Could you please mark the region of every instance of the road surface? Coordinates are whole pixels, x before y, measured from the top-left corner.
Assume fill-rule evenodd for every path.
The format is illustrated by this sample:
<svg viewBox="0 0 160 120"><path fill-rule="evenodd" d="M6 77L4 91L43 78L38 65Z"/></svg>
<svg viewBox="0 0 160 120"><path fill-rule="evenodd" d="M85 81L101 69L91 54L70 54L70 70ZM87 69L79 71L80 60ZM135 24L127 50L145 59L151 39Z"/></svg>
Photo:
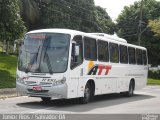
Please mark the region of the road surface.
<svg viewBox="0 0 160 120"><path fill-rule="evenodd" d="M0 100L0 113L3 114L7 114L12 113L18 114L22 113L26 114L35 113L33 114L45 113L52 114L50 113L59 114L160 114L160 86L147 86L147 87L141 90L135 92L135 95L132 97L126 98L128 97L123 97L118 94L111 94L99 96L96 96L94 101L88 104L79 104L78 105L77 100L53 100L49 103L44 103L38 98L33 98L24 96L22 97L18 97L3 99Z"/></svg>

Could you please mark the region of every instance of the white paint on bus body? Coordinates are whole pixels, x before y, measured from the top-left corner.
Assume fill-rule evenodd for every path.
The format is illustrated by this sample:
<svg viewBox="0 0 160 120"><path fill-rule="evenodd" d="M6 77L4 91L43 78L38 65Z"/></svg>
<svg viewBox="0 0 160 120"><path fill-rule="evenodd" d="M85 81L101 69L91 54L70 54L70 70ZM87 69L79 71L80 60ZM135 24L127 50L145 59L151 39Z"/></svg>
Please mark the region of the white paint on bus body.
<svg viewBox="0 0 160 120"><path fill-rule="evenodd" d="M29 32L26 34L39 33L59 33L68 34L71 36L70 40L70 44L68 58L68 64L67 69L65 72L61 73L52 73L54 74L46 73L35 73L31 72L25 73L25 72L18 69L17 70L17 80L16 82L18 94L25 95L37 97L50 97L58 99L63 98L69 99L70 98L74 98L83 97L84 95L84 89L86 84L88 80L93 80L95 84L95 95L105 94L110 93L117 93L121 92L128 91L129 87L130 80L133 79L135 80L135 90L140 89L146 86L147 80L148 67L146 63L146 65L136 65L138 64L133 65L128 63L127 64L117 63L105 62L101 62L97 60L93 61L94 60L87 60L83 59L83 63L73 69L70 68L71 64L72 41L73 37L77 35L81 35L82 37L86 36L97 40L100 40L118 44L119 45L124 45L128 47L132 47L137 49L146 50L146 48L139 46L129 44L124 40L120 38L113 37L113 40L112 37L113 36L107 37L98 36L78 31L65 29L44 29L40 30L37 30ZM94 68L90 76L89 72L94 66L98 66L98 68ZM40 88L36 86L41 86ZM35 90L38 89L38 91ZM122 40L124 41L119 41Z"/></svg>

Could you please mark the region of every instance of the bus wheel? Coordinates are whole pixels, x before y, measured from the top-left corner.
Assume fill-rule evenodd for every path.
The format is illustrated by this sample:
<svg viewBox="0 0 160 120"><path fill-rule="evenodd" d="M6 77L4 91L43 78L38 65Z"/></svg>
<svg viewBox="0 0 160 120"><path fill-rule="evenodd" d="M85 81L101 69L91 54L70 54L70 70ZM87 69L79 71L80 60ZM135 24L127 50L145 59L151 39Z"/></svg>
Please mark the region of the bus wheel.
<svg viewBox="0 0 160 120"><path fill-rule="evenodd" d="M130 97L134 95L134 82L131 80L130 82L129 89L126 93L127 96Z"/></svg>
<svg viewBox="0 0 160 120"><path fill-rule="evenodd" d="M43 102L47 102L51 101L51 97L41 97L41 98Z"/></svg>
<svg viewBox="0 0 160 120"><path fill-rule="evenodd" d="M124 92L120 92L121 95L125 97L130 97L134 95L134 82L132 81L130 81L129 87L128 91Z"/></svg>
<svg viewBox="0 0 160 120"><path fill-rule="evenodd" d="M89 83L87 83L85 87L84 93L84 97L80 98L80 103L84 104L89 102L90 101L92 96L90 95L92 95L91 92L91 87Z"/></svg>

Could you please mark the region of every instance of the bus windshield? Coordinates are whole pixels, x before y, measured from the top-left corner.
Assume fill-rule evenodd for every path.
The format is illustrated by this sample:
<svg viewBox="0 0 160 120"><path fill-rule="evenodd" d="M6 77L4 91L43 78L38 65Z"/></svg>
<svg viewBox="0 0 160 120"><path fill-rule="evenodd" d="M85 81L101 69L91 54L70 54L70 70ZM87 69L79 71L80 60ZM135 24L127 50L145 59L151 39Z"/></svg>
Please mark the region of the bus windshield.
<svg viewBox="0 0 160 120"><path fill-rule="evenodd" d="M28 34L25 36L23 45L21 46L20 55L19 53L18 69L21 71L39 73L61 73L66 71L68 63L68 60L70 35L66 34L58 33L35 33L33 34Z"/></svg>

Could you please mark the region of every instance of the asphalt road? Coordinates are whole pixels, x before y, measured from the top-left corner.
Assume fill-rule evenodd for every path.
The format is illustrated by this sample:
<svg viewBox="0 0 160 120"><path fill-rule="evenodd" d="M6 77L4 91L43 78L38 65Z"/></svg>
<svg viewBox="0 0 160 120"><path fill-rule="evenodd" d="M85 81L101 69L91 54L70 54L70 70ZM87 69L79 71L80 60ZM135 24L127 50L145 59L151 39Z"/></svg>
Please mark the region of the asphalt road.
<svg viewBox="0 0 160 120"><path fill-rule="evenodd" d="M126 98L128 97L123 97L118 94L110 94L106 95L96 96L94 101L88 104L79 104L78 105L77 100L53 100L49 103L44 103L38 98L33 98L24 96L22 97L18 97L3 99L0 100L0 113L3 114L7 114L11 113L20 114L20 113L24 114L28 114L32 113L36 114L43 113L48 114L52 113L57 114L160 114L160 86L147 86L147 87L141 90L135 92L135 95L132 97Z"/></svg>

